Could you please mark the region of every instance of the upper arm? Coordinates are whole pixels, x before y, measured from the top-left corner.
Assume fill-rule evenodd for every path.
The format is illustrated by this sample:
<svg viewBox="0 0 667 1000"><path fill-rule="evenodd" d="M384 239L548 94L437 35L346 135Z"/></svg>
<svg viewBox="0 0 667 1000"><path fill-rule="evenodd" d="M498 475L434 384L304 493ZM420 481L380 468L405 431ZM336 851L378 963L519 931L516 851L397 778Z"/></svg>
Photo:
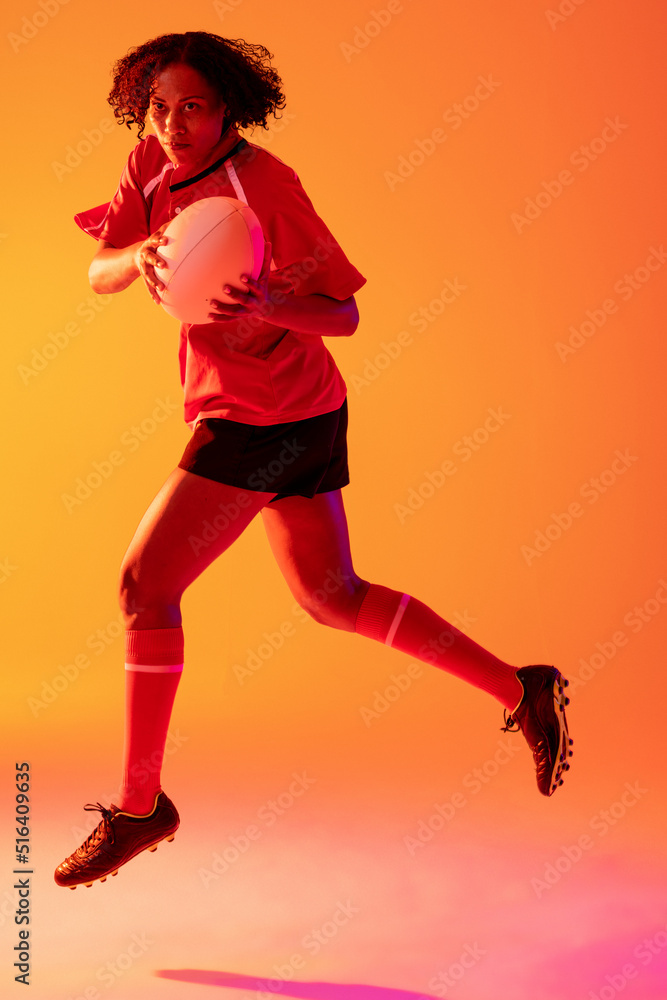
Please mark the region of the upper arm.
<svg viewBox="0 0 667 1000"><path fill-rule="evenodd" d="M354 295L351 295L341 303L346 307L348 314L351 328L349 334L353 334L356 330L358 326L360 317L357 304Z"/></svg>
<svg viewBox="0 0 667 1000"><path fill-rule="evenodd" d="M315 209L295 172L284 164L277 164L270 158L263 163L265 173L261 175L265 182L263 189L257 188L257 207L264 210L261 220L265 228L265 236L272 244L276 269L297 295L322 294L343 301L365 284L365 279L349 261L339 244ZM251 187L249 194L249 203L253 208L255 201ZM248 179L252 182L258 179L259 174Z"/></svg>
<svg viewBox="0 0 667 1000"><path fill-rule="evenodd" d="M104 250L111 249L115 249L112 243L104 240L98 240L96 250L93 256L92 260L95 260Z"/></svg>

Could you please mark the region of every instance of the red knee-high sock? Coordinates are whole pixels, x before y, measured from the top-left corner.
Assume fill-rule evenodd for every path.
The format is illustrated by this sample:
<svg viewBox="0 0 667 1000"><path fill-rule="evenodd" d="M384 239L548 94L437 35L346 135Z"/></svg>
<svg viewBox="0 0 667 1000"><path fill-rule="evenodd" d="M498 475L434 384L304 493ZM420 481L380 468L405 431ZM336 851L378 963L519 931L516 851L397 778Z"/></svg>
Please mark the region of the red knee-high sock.
<svg viewBox="0 0 667 1000"><path fill-rule="evenodd" d="M170 717L183 666L184 640L181 626L173 628L126 631L126 716L123 770L119 807L123 810L140 815L149 813L161 788L160 777Z"/></svg>
<svg viewBox="0 0 667 1000"><path fill-rule="evenodd" d="M357 633L384 643L443 669L489 693L511 711L516 708L522 694L522 687L515 675L515 668L501 661L415 598L379 585L371 584L358 612L355 628Z"/></svg>

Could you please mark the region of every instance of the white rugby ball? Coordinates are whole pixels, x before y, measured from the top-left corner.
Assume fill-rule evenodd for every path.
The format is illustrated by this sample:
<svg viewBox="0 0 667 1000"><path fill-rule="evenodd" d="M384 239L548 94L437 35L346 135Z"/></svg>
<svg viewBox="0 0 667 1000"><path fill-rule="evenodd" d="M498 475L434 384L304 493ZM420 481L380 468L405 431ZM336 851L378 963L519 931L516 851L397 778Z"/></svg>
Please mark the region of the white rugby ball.
<svg viewBox="0 0 667 1000"><path fill-rule="evenodd" d="M205 324L209 322L210 300L214 298L224 302L234 302L222 290L225 284L242 289L241 274L247 274L256 279L260 274L264 253L264 236L258 218L251 208L237 199L219 196L199 200L189 205L170 221L163 232L168 242L156 249L167 265L154 271L165 286L160 292L161 305L170 315L188 324Z"/></svg>

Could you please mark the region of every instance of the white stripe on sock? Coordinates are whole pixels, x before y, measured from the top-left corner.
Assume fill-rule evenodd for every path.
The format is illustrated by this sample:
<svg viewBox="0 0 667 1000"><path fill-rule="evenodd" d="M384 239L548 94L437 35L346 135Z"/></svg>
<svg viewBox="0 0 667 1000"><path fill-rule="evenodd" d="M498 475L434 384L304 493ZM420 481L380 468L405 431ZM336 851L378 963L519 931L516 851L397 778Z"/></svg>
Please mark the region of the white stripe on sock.
<svg viewBox="0 0 667 1000"><path fill-rule="evenodd" d="M161 673L182 672L183 664L149 665L131 663L133 664L125 663L125 671L155 673Z"/></svg>
<svg viewBox="0 0 667 1000"><path fill-rule="evenodd" d="M403 594L398 608L391 625L385 641L386 645L391 646L401 620L405 612L408 603L411 595Z"/></svg>

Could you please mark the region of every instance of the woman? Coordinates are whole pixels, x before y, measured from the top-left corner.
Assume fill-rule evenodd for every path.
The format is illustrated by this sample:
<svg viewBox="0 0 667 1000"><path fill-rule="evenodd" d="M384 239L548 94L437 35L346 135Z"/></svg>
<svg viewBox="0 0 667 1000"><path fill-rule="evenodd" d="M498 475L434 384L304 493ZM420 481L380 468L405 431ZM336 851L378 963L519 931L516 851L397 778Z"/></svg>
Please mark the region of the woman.
<svg viewBox="0 0 667 1000"><path fill-rule="evenodd" d="M239 198L255 210L268 242L260 278L242 277L241 288L224 287L232 302L213 301L208 324L182 326L180 356L186 420L194 432L183 456L145 514L125 556L121 571L121 603L126 625L126 729L123 776L117 805L86 805L103 813L101 822L86 841L55 872L56 883L72 887L104 879L139 852L173 836L180 822L174 805L161 789L159 766L146 776L145 759L162 761L170 714L184 662L180 602L184 590L229 546L260 511L274 555L296 600L320 623L370 637L444 669L492 694L505 707L505 731L521 728L534 754L539 791L548 796L561 784L571 751L564 711L566 681L553 666L516 667L501 662L413 597L361 579L353 569L341 489L348 483L345 384L321 338L352 335L359 319L353 294L365 283L314 210L295 173L270 153L242 139L237 129L262 124L285 104L280 81L266 49L199 31L153 38L117 62L109 101L121 123L139 125L139 137L111 203L76 218L81 226L100 240L88 274L97 293L119 292L141 276L154 300L159 303L162 232L167 222L193 201L217 195ZM155 133L142 140L147 117ZM204 524L217 526L203 537Z"/></svg>

